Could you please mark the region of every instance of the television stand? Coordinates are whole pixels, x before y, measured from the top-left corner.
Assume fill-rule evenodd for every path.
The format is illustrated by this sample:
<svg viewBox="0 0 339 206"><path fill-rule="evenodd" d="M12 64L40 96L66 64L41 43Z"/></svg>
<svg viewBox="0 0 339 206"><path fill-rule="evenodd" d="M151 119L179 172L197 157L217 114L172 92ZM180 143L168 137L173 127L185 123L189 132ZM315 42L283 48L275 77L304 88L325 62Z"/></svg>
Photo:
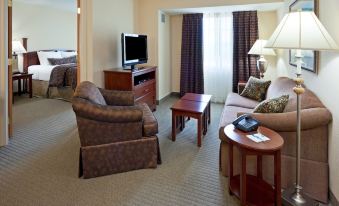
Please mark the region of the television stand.
<svg viewBox="0 0 339 206"><path fill-rule="evenodd" d="M105 89L114 90L133 91L135 98L135 103L145 103L149 106L152 111L156 111L156 74L157 66L145 66L135 70L127 70L120 68L116 68L105 70L104 71L105 85Z"/></svg>

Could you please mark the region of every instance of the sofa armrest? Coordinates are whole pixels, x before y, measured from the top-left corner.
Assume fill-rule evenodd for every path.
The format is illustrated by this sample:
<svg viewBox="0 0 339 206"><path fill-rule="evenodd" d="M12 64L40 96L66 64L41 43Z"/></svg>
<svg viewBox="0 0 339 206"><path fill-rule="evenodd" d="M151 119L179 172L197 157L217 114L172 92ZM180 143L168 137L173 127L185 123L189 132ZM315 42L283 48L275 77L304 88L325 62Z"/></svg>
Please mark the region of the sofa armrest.
<svg viewBox="0 0 339 206"><path fill-rule="evenodd" d="M269 128L274 130L278 132L292 132L296 131L297 127L297 120L296 122L297 112L295 111L291 112L279 113L248 113L254 118L260 121L261 125ZM330 112L325 108L312 108L310 109L303 109L301 112L301 126L302 130L310 129L322 126L328 125L331 120L332 120L332 116ZM239 116L245 113L238 113L238 117Z"/></svg>
<svg viewBox="0 0 339 206"><path fill-rule="evenodd" d="M73 104L72 104L74 112L81 117L93 120L105 122L119 123L132 122L137 122L142 121L143 113L141 109L139 107L135 106L107 106L94 104L80 98L74 98L73 100Z"/></svg>
<svg viewBox="0 0 339 206"><path fill-rule="evenodd" d="M109 90L99 88L99 90L103 96L105 100L108 105L121 106L133 106L134 104L134 95L132 91L127 91Z"/></svg>

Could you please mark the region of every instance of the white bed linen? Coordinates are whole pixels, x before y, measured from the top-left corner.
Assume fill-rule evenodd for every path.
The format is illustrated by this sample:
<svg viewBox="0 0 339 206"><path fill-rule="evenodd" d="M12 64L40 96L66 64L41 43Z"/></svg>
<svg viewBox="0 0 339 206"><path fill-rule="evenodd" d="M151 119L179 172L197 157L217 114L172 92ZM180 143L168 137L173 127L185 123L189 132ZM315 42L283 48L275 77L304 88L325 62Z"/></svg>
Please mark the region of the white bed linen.
<svg viewBox="0 0 339 206"><path fill-rule="evenodd" d="M50 80L50 76L53 69L54 68L59 65L32 65L28 67L28 73L33 74L32 79L37 80L48 81Z"/></svg>

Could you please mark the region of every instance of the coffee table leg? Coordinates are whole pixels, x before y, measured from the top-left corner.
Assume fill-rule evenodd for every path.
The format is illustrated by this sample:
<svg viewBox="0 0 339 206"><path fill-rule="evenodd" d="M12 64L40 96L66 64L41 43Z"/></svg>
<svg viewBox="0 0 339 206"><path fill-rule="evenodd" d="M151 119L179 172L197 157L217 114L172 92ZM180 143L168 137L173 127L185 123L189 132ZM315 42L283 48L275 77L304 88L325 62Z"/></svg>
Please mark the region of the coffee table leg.
<svg viewBox="0 0 339 206"><path fill-rule="evenodd" d="M198 134L197 139L198 143L198 147L201 147L201 143L202 129L202 116L204 115L200 115L198 119L198 123L197 127L198 131L197 134L198 132L197 136Z"/></svg>
<svg viewBox="0 0 339 206"><path fill-rule="evenodd" d="M274 175L275 193L275 201L276 205L280 205L282 204L281 195L281 154L280 150L276 152L274 156Z"/></svg>
<svg viewBox="0 0 339 206"><path fill-rule="evenodd" d="M242 206L246 206L246 198L247 200L246 193L246 185L247 187L246 178L246 155L242 150L241 153L241 163L240 180L240 198L241 204Z"/></svg>
<svg viewBox="0 0 339 206"><path fill-rule="evenodd" d="M19 79L18 82L18 95L21 96L21 79Z"/></svg>
<svg viewBox="0 0 339 206"><path fill-rule="evenodd" d="M32 89L33 91L32 86L32 76L30 76L29 79L29 97L32 98Z"/></svg>
<svg viewBox="0 0 339 206"><path fill-rule="evenodd" d="M176 139L176 115L174 111L172 109L172 141L175 141Z"/></svg>

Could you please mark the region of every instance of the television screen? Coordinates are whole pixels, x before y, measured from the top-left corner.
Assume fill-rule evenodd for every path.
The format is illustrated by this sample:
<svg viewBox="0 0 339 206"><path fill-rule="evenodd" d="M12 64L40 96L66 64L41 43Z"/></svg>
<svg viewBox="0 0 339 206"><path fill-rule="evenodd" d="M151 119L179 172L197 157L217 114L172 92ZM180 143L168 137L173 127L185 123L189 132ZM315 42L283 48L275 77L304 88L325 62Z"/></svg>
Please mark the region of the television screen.
<svg viewBox="0 0 339 206"><path fill-rule="evenodd" d="M135 37L127 36L125 37L126 51L126 59L127 61L131 60L140 59L147 59L147 39L144 37Z"/></svg>
<svg viewBox="0 0 339 206"><path fill-rule="evenodd" d="M123 33L122 36L122 65L123 67L127 66L131 66L132 70L136 64L146 63L148 59L147 46L147 36L145 35L131 34L127 34Z"/></svg>

